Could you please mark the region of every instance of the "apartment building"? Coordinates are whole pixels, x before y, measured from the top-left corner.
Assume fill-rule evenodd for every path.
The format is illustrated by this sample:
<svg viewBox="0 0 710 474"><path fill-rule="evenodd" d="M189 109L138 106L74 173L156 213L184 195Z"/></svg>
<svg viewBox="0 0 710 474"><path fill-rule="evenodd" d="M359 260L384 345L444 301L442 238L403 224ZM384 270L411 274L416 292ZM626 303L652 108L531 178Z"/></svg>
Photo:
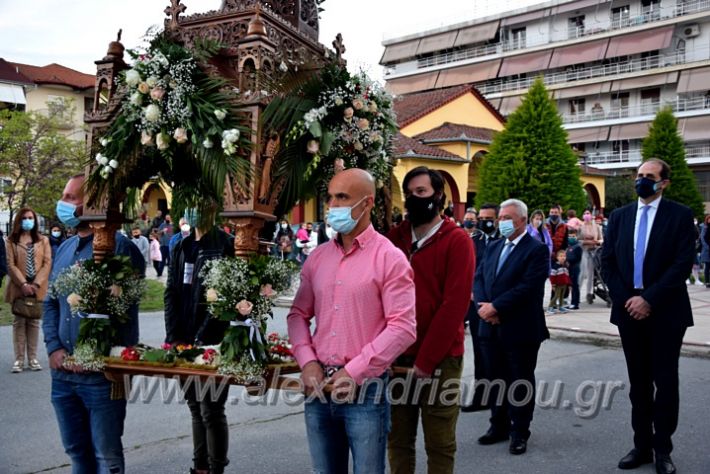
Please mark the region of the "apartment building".
<svg viewBox="0 0 710 474"><path fill-rule="evenodd" d="M710 0L555 0L530 7L383 41L385 50L380 63L384 67L387 86L393 93L399 95L472 83L503 116L515 110L534 78L542 77L557 104L571 143L580 153L581 164L610 172L633 168L641 161L641 141L659 108L670 105L679 119L679 130L685 140L687 161L696 175L705 201L710 203Z"/></svg>

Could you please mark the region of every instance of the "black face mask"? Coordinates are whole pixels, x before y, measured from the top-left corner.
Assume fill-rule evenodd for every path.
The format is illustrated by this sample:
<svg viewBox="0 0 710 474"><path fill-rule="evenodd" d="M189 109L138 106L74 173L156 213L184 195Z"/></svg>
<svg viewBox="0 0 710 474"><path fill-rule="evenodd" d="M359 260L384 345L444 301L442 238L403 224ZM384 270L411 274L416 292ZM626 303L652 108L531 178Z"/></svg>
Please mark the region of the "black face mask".
<svg viewBox="0 0 710 474"><path fill-rule="evenodd" d="M473 229L477 227L477 223L471 220L464 220L463 225L464 228L469 229Z"/></svg>
<svg viewBox="0 0 710 474"><path fill-rule="evenodd" d="M656 182L651 179L646 177L641 177L643 178L638 178L635 182L635 187L637 195L642 199L646 199L652 196L657 193L656 185L661 183L661 181Z"/></svg>
<svg viewBox="0 0 710 474"><path fill-rule="evenodd" d="M140 235L134 235L133 238L135 239L139 239L140 237Z"/></svg>
<svg viewBox="0 0 710 474"><path fill-rule="evenodd" d="M481 219L480 218L478 225L479 229L480 229L487 234L492 234L495 230L495 224L493 220Z"/></svg>
<svg viewBox="0 0 710 474"><path fill-rule="evenodd" d="M408 211L407 218L414 227L427 223L433 220L438 213L439 207L438 205L439 197L435 194L428 197L420 197L413 195L408 196L405 201L405 207Z"/></svg>
<svg viewBox="0 0 710 474"><path fill-rule="evenodd" d="M552 223L557 223L559 220L559 216L557 215L550 215L549 218Z"/></svg>

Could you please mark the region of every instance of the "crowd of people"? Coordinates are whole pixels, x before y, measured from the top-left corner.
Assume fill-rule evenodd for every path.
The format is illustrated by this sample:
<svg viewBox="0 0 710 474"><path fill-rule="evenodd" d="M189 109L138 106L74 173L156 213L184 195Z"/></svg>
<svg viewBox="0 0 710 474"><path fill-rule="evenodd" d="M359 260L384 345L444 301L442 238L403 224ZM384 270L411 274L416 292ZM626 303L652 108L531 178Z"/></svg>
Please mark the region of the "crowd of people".
<svg viewBox="0 0 710 474"><path fill-rule="evenodd" d="M460 412L491 410L489 429L477 439L482 446L508 441L511 455L527 452L535 404L535 374L540 346L549 337L544 314L579 310L581 290L591 305L595 281L600 275L608 288L612 323L619 327L631 388L633 448L617 465L628 470L654 461L658 473L674 473L671 438L678 424L678 363L683 336L693 320L685 281L700 262L706 263L705 281L709 283L710 215L699 229L689 208L661 197L670 180L670 169L662 160L649 160L639 167L636 183L637 200L606 217L586 209L581 217L556 205L544 213L515 198L467 210L460 224L446 215L444 180L438 172L422 166L409 171L402 182L407 217L383 236L373 228L370 215L375 205L375 181L362 169L341 170L328 184L328 216L321 226L305 223L294 228L282 218L273 236L273 257L297 261L302 266L300 286L286 320L305 395L305 424L314 472L347 472L350 457L356 473L397 473L415 472L417 433L421 419L428 472L453 473L457 451L456 426ZM5 300L13 305L15 358L11 371L42 370L36 357L40 320L31 313L33 303L43 302L42 324L52 377L51 396L63 444L76 472L125 472L122 438L127 400L111 397L111 384L99 373L86 372L67 363L77 338L79 324L65 298L46 295L49 284L65 269L93 255L93 230L80 220L83 210L83 175L71 177L55 210L62 224L51 225L49 238L39 232L37 214L27 207L17 212L9 237L0 241L0 279L9 274ZM127 235L117 232L115 254L129 256L138 274L151 264L159 276L167 270L165 301L166 343L207 345L221 342L228 324L210 317L200 270L209 259L235 255L231 229L215 225L215 214L205 219L189 208L174 229L170 214L140 219ZM229 428L225 414L226 390L216 398L202 397L191 383L183 387L192 421L194 474L223 473L228 463ZM471 402L462 405L462 374L466 320L473 342L474 373L477 382ZM118 342L126 347L138 343L138 307L131 308L129 321L116 328ZM549 278L553 290L546 305L545 286ZM380 388L397 381L389 397ZM74 228L74 235L64 239L64 228Z"/></svg>

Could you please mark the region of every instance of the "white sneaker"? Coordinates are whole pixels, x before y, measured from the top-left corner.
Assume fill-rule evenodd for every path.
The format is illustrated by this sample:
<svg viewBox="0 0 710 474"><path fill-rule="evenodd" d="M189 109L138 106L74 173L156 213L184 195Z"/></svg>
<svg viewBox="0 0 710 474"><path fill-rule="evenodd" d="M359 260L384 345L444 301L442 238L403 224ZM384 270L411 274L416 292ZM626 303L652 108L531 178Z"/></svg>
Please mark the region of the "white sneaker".
<svg viewBox="0 0 710 474"><path fill-rule="evenodd" d="M697 280L696 280L694 284L697 286L702 286L704 285L699 279Z"/></svg>
<svg viewBox="0 0 710 474"><path fill-rule="evenodd" d="M23 370L23 361L18 361L20 360L16 361L15 361L12 367L11 372L14 373L21 373Z"/></svg>
<svg viewBox="0 0 710 474"><path fill-rule="evenodd" d="M29 363L29 369L33 371L38 371L42 370L42 368L38 361L36 359L32 359Z"/></svg>

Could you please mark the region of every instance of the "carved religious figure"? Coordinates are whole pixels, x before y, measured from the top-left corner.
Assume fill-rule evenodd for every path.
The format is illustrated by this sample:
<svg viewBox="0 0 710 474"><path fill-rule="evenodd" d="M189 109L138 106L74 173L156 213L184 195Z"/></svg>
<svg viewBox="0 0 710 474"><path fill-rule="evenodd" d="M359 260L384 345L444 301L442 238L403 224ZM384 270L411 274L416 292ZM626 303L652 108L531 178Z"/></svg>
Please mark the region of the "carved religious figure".
<svg viewBox="0 0 710 474"><path fill-rule="evenodd" d="M259 195L259 199L262 203L266 201L271 183L271 170L274 158L278 152L280 147L280 138L278 133L272 130L269 134L269 139L265 148L263 156L263 163L261 181Z"/></svg>

